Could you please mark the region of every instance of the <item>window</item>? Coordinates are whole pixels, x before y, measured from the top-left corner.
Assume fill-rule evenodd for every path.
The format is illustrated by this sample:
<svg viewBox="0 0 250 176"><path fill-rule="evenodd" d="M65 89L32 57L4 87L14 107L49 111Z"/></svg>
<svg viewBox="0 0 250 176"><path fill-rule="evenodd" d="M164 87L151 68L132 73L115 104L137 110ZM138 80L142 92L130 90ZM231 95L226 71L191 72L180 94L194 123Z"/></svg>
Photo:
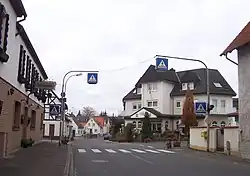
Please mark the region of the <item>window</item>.
<svg viewBox="0 0 250 176"><path fill-rule="evenodd" d="M3 105L3 101L0 100L0 114L1 116Z"/></svg>
<svg viewBox="0 0 250 176"><path fill-rule="evenodd" d="M133 110L136 110L137 109L137 105L135 103L133 106Z"/></svg>
<svg viewBox="0 0 250 176"><path fill-rule="evenodd" d="M155 100L153 101L148 101L148 107L157 107L158 106L158 102Z"/></svg>
<svg viewBox="0 0 250 176"><path fill-rule="evenodd" d="M136 121L133 121L133 128L136 128Z"/></svg>
<svg viewBox="0 0 250 176"><path fill-rule="evenodd" d="M92 126L95 127L95 123L93 123Z"/></svg>
<svg viewBox="0 0 250 176"><path fill-rule="evenodd" d="M92 124L88 123L88 127L89 126Z"/></svg>
<svg viewBox="0 0 250 176"><path fill-rule="evenodd" d="M95 132L97 132L97 129L95 129Z"/></svg>
<svg viewBox="0 0 250 176"><path fill-rule="evenodd" d="M148 103L148 107L152 107L152 101L149 101Z"/></svg>
<svg viewBox="0 0 250 176"><path fill-rule="evenodd" d="M142 92L142 88L137 88L137 94L141 94Z"/></svg>
<svg viewBox="0 0 250 176"><path fill-rule="evenodd" d="M226 107L226 101L225 100L221 100L221 107L224 108Z"/></svg>
<svg viewBox="0 0 250 176"><path fill-rule="evenodd" d="M222 85L219 83L213 83L215 87L220 88L222 88Z"/></svg>
<svg viewBox="0 0 250 176"><path fill-rule="evenodd" d="M187 90L188 86L188 84L186 83L182 83L182 90Z"/></svg>
<svg viewBox="0 0 250 176"><path fill-rule="evenodd" d="M167 132L168 128L168 121L166 121L165 124L165 129Z"/></svg>
<svg viewBox="0 0 250 176"><path fill-rule="evenodd" d="M35 129L36 125L36 111L32 110L31 117L31 122L30 129L33 130Z"/></svg>
<svg viewBox="0 0 250 176"><path fill-rule="evenodd" d="M153 107L157 107L158 106L158 102L157 101L153 101Z"/></svg>
<svg viewBox="0 0 250 176"><path fill-rule="evenodd" d="M140 120L138 123L138 128L142 128L142 122Z"/></svg>
<svg viewBox="0 0 250 176"><path fill-rule="evenodd" d="M217 100L215 99L212 100L212 106L213 104L215 109L217 106Z"/></svg>
<svg viewBox="0 0 250 176"><path fill-rule="evenodd" d="M20 118L21 114L21 103L17 101L15 102L14 111L14 115L13 126L13 130L19 130L20 128L20 124L21 118L20 120L21 116Z"/></svg>
<svg viewBox="0 0 250 176"><path fill-rule="evenodd" d="M140 105L142 104L138 104L138 109L141 109L142 106Z"/></svg>
<svg viewBox="0 0 250 176"><path fill-rule="evenodd" d="M194 83L192 82L190 83L188 83L188 88L191 90L195 89L194 88Z"/></svg>
<svg viewBox="0 0 250 176"><path fill-rule="evenodd" d="M7 49L7 41L9 26L9 16L6 12L5 8L0 2L0 26L1 24L0 29L0 47L2 52L6 53Z"/></svg>
<svg viewBox="0 0 250 176"><path fill-rule="evenodd" d="M181 102L179 101L176 102L176 107L179 108L181 107Z"/></svg>
<svg viewBox="0 0 250 176"><path fill-rule="evenodd" d="M211 125L212 126L218 126L217 122L215 121L213 121Z"/></svg>
<svg viewBox="0 0 250 176"><path fill-rule="evenodd" d="M162 124L161 123L157 123L157 132L161 133L161 128Z"/></svg>
<svg viewBox="0 0 250 176"><path fill-rule="evenodd" d="M220 124L222 127L226 125L225 121L222 121Z"/></svg>
<svg viewBox="0 0 250 176"><path fill-rule="evenodd" d="M147 85L148 87L148 91L157 91L157 83L152 83Z"/></svg>
<svg viewBox="0 0 250 176"><path fill-rule="evenodd" d="M43 127L43 123L44 117L44 113L41 113L40 121L41 119L40 124L40 128L42 131Z"/></svg>

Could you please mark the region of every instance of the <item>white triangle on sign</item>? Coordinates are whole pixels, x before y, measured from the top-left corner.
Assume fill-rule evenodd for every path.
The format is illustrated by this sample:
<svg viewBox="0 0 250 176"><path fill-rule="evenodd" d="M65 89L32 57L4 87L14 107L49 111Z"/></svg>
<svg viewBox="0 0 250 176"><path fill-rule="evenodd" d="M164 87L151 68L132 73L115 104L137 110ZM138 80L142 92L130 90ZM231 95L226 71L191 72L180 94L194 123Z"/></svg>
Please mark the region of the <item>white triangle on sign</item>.
<svg viewBox="0 0 250 176"><path fill-rule="evenodd" d="M58 114L56 107L54 106L51 111L50 113L53 114Z"/></svg>
<svg viewBox="0 0 250 176"><path fill-rule="evenodd" d="M163 69L167 68L167 67L162 59L158 66L158 68L165 68Z"/></svg>
<svg viewBox="0 0 250 176"><path fill-rule="evenodd" d="M201 105L203 104L200 104L197 109L197 111L201 111L204 112L205 110L203 106Z"/></svg>
<svg viewBox="0 0 250 176"><path fill-rule="evenodd" d="M89 77L89 82L95 83L96 81L96 77L95 79L94 75L91 75L90 79Z"/></svg>

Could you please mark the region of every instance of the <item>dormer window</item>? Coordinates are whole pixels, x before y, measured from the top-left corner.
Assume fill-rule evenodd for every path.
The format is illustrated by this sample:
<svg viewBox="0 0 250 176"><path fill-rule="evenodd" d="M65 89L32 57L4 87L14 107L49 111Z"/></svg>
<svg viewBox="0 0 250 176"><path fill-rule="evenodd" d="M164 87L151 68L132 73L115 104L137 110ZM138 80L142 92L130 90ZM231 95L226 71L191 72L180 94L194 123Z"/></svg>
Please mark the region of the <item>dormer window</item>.
<svg viewBox="0 0 250 176"><path fill-rule="evenodd" d="M188 88L188 84L186 83L182 83L182 90L187 90Z"/></svg>
<svg viewBox="0 0 250 176"><path fill-rule="evenodd" d="M188 82L190 83L182 83L182 90L188 90L188 88L191 90L195 89L194 88L194 83L192 82Z"/></svg>
<svg viewBox="0 0 250 176"><path fill-rule="evenodd" d="M137 94L141 94L142 92L142 88L137 88Z"/></svg>
<svg viewBox="0 0 250 176"><path fill-rule="evenodd" d="M215 87L220 88L222 88L222 85L219 83L213 83Z"/></svg>
<svg viewBox="0 0 250 176"><path fill-rule="evenodd" d="M157 91L157 83L150 83L146 86L148 87L148 91Z"/></svg>

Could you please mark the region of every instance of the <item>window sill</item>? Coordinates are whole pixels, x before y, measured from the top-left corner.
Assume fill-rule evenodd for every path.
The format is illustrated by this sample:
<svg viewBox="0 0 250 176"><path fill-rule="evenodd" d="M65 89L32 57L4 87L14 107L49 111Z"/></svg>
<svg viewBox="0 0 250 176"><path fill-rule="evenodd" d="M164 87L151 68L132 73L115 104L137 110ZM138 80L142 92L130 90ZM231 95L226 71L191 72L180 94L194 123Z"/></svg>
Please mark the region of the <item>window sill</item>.
<svg viewBox="0 0 250 176"><path fill-rule="evenodd" d="M20 127L18 126L13 126L12 129L12 131L20 131Z"/></svg>

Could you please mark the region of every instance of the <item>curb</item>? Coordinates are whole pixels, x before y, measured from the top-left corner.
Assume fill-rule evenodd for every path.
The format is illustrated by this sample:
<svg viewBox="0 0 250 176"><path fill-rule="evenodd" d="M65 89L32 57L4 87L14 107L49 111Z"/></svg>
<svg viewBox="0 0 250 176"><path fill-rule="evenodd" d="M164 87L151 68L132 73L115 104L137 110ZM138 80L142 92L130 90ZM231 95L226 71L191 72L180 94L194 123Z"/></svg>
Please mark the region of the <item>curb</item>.
<svg viewBox="0 0 250 176"><path fill-rule="evenodd" d="M67 158L64 169L64 176L73 176L74 170L73 155L72 144L69 144L68 147Z"/></svg>

